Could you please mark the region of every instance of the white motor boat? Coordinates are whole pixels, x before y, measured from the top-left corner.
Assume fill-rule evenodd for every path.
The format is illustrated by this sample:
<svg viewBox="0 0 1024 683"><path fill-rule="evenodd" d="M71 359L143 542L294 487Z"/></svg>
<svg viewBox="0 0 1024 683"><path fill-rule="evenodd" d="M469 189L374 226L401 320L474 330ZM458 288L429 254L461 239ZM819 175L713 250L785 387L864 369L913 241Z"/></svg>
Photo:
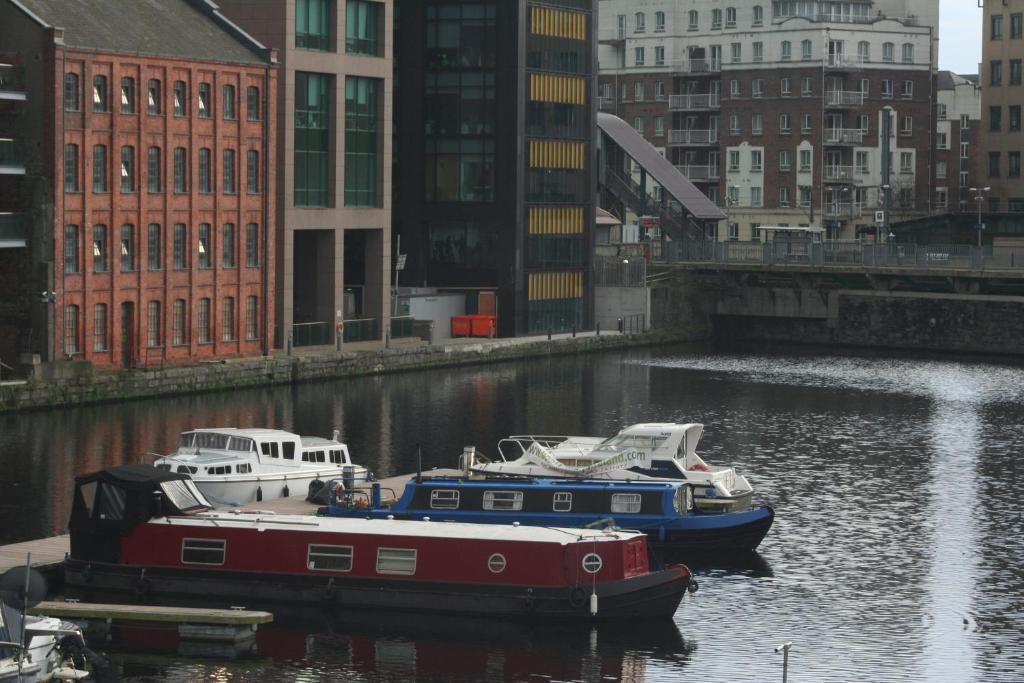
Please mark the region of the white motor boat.
<svg viewBox="0 0 1024 683"><path fill-rule="evenodd" d="M479 454L466 455L474 459L469 469L481 474L628 480L650 478L683 479L693 484L694 502L700 509L730 511L750 508L753 489L749 482L731 467L710 465L695 452L704 428L702 424L643 423L629 426L611 438L517 435L501 440L497 447L502 460L494 462L478 462Z"/></svg>
<svg viewBox="0 0 1024 683"><path fill-rule="evenodd" d="M336 477L353 484L368 481L368 472L365 467L353 464L346 445L338 441L338 431L330 438L301 436L282 430L254 428L208 428L182 432L176 453L157 458L154 464L157 468L190 475L198 488L210 501L219 506L236 506L293 495L305 496L310 483L316 480L327 481Z"/></svg>

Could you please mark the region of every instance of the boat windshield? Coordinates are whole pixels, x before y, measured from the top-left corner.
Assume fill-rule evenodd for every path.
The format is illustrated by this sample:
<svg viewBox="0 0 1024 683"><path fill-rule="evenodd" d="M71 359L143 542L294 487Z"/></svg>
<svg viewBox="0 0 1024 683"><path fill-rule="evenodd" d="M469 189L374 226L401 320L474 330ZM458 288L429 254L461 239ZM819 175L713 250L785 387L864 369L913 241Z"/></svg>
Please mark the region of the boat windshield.
<svg viewBox="0 0 1024 683"><path fill-rule="evenodd" d="M204 508L209 508L213 507L199 491L191 480L173 480L160 483L161 489L174 506L183 512Z"/></svg>
<svg viewBox="0 0 1024 683"><path fill-rule="evenodd" d="M617 452L627 449L634 448L648 450L659 448L669 437L663 436L629 435L618 434L604 441L595 448L596 451Z"/></svg>

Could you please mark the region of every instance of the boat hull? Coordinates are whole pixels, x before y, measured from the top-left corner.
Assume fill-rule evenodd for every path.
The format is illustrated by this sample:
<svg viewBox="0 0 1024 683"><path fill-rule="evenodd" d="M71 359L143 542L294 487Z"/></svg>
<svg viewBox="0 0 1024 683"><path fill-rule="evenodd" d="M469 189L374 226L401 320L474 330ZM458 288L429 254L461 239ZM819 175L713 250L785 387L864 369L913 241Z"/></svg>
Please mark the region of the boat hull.
<svg viewBox="0 0 1024 683"><path fill-rule="evenodd" d="M87 600L102 599L134 603L198 602L206 606L267 605L274 603L303 604L349 613L358 609L437 613L536 620L583 621L608 621L643 618L670 618L675 612L692 580L688 569L678 565L648 574L596 584L597 615L591 615L591 586L584 583L575 586L541 587L412 581L390 582L354 577L333 577L134 566L67 559L64 568L66 596Z"/></svg>
<svg viewBox="0 0 1024 683"><path fill-rule="evenodd" d="M242 478L211 477L207 478L193 476L193 480L201 492L214 504L220 507L246 505L257 502L292 496L306 497L310 482L317 480L325 482L334 478L343 478L346 469L340 467L335 469L307 473L271 474L263 474ZM353 482L362 483L367 481L367 469L357 466Z"/></svg>

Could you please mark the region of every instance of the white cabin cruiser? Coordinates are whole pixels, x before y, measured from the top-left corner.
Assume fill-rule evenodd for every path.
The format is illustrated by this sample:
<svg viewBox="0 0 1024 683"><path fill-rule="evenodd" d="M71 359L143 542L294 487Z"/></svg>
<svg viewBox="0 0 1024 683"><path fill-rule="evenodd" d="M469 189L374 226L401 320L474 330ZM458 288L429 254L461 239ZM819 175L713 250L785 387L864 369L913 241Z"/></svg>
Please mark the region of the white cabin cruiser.
<svg viewBox="0 0 1024 683"><path fill-rule="evenodd" d="M337 478L354 483L368 481L368 472L365 467L353 464L346 445L338 441L338 431L330 438L301 436L282 430L254 428L208 428L182 432L177 452L157 459L153 464L158 468L190 475L201 492L216 505L241 505L293 495L305 496L311 481Z"/></svg>
<svg viewBox="0 0 1024 683"><path fill-rule="evenodd" d="M498 446L501 462L473 462L471 468L474 472L490 475L495 474L625 480L649 478L683 479L693 484L695 504L702 509L726 511L750 508L753 489L747 479L730 467L710 465L695 452L704 428L702 424L643 423L629 426L611 438L534 436L528 435L511 436L499 442Z"/></svg>

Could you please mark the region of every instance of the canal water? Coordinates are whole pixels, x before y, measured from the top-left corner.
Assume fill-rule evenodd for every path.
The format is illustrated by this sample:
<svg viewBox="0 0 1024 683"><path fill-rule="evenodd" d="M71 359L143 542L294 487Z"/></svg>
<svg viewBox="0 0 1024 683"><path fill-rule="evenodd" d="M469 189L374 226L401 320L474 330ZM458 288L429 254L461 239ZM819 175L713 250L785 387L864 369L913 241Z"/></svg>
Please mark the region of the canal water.
<svg viewBox="0 0 1024 683"><path fill-rule="evenodd" d="M197 426L279 426L308 435L341 431L355 458L382 476L414 470L418 444L426 467L452 467L465 444L493 455L497 439L511 433L609 435L624 425L642 421L705 422L700 452L710 462L734 465L777 510L776 522L755 559L737 566L699 567L700 591L686 597L673 622L625 628L569 628L364 615L297 614L261 631L255 654L239 660L160 654L161 638L137 636L144 648L111 654L126 681L319 681L480 680L781 681L783 658L772 649L791 640L790 681L1024 681L1024 505L1020 489L1024 444L1024 368L989 362L804 352L673 347L367 378L0 417L0 543L29 539L62 531L68 518L73 475L171 450L180 431Z"/></svg>

